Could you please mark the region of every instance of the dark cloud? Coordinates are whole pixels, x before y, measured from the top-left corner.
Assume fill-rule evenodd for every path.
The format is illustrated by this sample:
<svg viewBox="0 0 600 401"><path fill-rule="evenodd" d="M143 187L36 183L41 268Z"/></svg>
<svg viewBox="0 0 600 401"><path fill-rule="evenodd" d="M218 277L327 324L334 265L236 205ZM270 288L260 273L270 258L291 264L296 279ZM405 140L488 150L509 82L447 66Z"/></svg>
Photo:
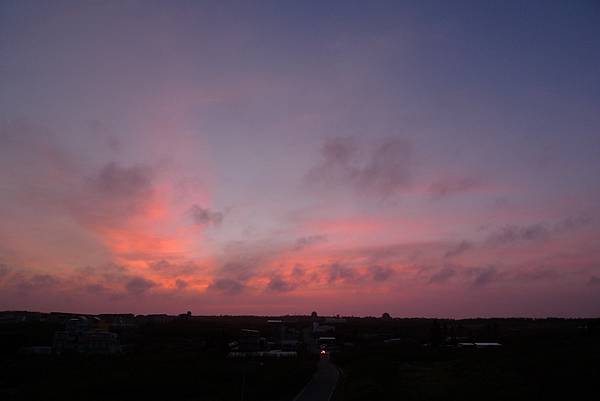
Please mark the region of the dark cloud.
<svg viewBox="0 0 600 401"><path fill-rule="evenodd" d="M112 132L113 130L105 123L99 120L93 120L89 122L89 127L92 134L93 135L102 139L105 144L107 148L114 152L118 152L121 148L121 144L119 140Z"/></svg>
<svg viewBox="0 0 600 401"><path fill-rule="evenodd" d="M483 268L478 268L471 270L474 277L473 282L473 286L484 286L500 280L502 276L494 266L490 266Z"/></svg>
<svg viewBox="0 0 600 401"><path fill-rule="evenodd" d="M445 282L457 274L454 268L446 266L441 269L430 277L429 283L434 284L441 283Z"/></svg>
<svg viewBox="0 0 600 401"><path fill-rule="evenodd" d="M92 184L97 191L112 198L123 198L127 199L136 198L149 195L152 191L152 183L153 173L151 167L144 165L137 165L126 167L121 166L114 162L110 162L103 167L96 176L91 177Z"/></svg>
<svg viewBox="0 0 600 401"><path fill-rule="evenodd" d="M144 293L150 289L156 286L156 283L152 281L142 277L134 277L130 279L125 285L127 292L133 295L140 295Z"/></svg>
<svg viewBox="0 0 600 401"><path fill-rule="evenodd" d="M118 226L135 216L145 213L147 207L153 199L154 191L153 185L154 175L154 169L147 165L121 166L113 161L106 164L95 173L85 179L79 194L69 198L67 202L70 206L70 210L78 221L84 225L90 225L104 227Z"/></svg>
<svg viewBox="0 0 600 401"><path fill-rule="evenodd" d="M593 286L600 286L600 277L594 275L590 277L588 281L588 285Z"/></svg>
<svg viewBox="0 0 600 401"><path fill-rule="evenodd" d="M276 260L280 256L281 252L287 250L283 242L281 247L273 244L273 239L259 240L234 241L227 243L223 248L223 253L224 257L220 263L221 266L216 276L233 278L240 281L244 282L251 278L261 274L264 266L267 266Z"/></svg>
<svg viewBox="0 0 600 401"><path fill-rule="evenodd" d="M542 240L548 238L550 231L546 225L540 223L526 226L509 225L502 227L491 234L487 237L486 242L489 245L503 245L525 241Z"/></svg>
<svg viewBox="0 0 600 401"><path fill-rule="evenodd" d="M151 262L148 264L149 268L155 272L165 276L177 276L181 275L183 276L192 275L202 268L201 267L191 262L181 263L173 263L166 260L162 260L155 262Z"/></svg>
<svg viewBox="0 0 600 401"><path fill-rule="evenodd" d="M385 264L407 258L408 254L414 253L413 254L421 252L418 246L414 247L412 245L402 244L390 244L392 245L375 246L366 248L359 250L359 256L363 256L367 257L370 264Z"/></svg>
<svg viewBox="0 0 600 401"><path fill-rule="evenodd" d="M299 265L295 265L293 269L292 270L292 275L297 278L299 278L303 277L306 273L306 272L303 266Z"/></svg>
<svg viewBox="0 0 600 401"><path fill-rule="evenodd" d="M306 180L312 185L317 184L325 187L334 186L348 186L362 194L370 194L383 197L390 196L407 186L410 178L410 161L411 151L408 142L402 139L394 138L388 139L378 144L373 150L359 149L353 138L337 138L326 141L321 150L321 161L307 173Z"/></svg>
<svg viewBox="0 0 600 401"><path fill-rule="evenodd" d="M538 268L531 270L518 272L514 277L515 280L520 281L536 282L539 281L556 279L561 277L560 273L553 269L545 268Z"/></svg>
<svg viewBox="0 0 600 401"><path fill-rule="evenodd" d="M449 258L452 257L457 256L465 252L470 249L471 249L472 245L467 241L462 241L454 247L449 250L445 253L445 257Z"/></svg>
<svg viewBox="0 0 600 401"><path fill-rule="evenodd" d="M28 291L31 290L44 290L56 287L61 282L58 278L48 274L36 274L28 278L18 278L16 285L19 289Z"/></svg>
<svg viewBox="0 0 600 401"><path fill-rule="evenodd" d="M5 288L34 294L53 295L69 292L73 294L94 295L109 297L122 297L126 295L140 295L146 293L149 289L159 287L158 283L139 275L132 275L130 271L122 266L113 264L107 264L94 267L86 267L72 271L68 274L59 276L50 274L34 274L25 270L17 272L11 271L6 280L2 284Z"/></svg>
<svg viewBox="0 0 600 401"><path fill-rule="evenodd" d="M241 282L233 279L225 278L221 278L213 281L208 288L210 290L216 290L216 291L232 295L240 294L245 288L245 285Z"/></svg>
<svg viewBox="0 0 600 401"><path fill-rule="evenodd" d="M9 274L10 270L10 268L5 264L0 264L0 279L4 278L5 277Z"/></svg>
<svg viewBox="0 0 600 401"><path fill-rule="evenodd" d="M333 138L325 142L321 149L321 162L311 169L306 176L306 179L309 184L313 184L325 186L328 185L344 185L351 184L354 178L357 174L357 168L354 164L356 149L355 141L351 138Z"/></svg>
<svg viewBox="0 0 600 401"><path fill-rule="evenodd" d="M93 283L85 286L84 285L84 290L89 293L94 294L105 294L108 290L104 285L97 283Z"/></svg>
<svg viewBox="0 0 600 401"><path fill-rule="evenodd" d="M564 219L554 224L553 229L556 232L575 230L580 228L586 226L592 222L592 218L588 216L582 215L576 216L571 216Z"/></svg>
<svg viewBox="0 0 600 401"><path fill-rule="evenodd" d="M0 167L5 162L20 162L16 165L27 166L27 169L21 169L18 173L32 173L31 179L40 178L51 176L55 178L56 173L60 176L76 170L76 163L74 158L58 146L59 139L55 133L47 128L23 119L6 122L0 122Z"/></svg>
<svg viewBox="0 0 600 401"><path fill-rule="evenodd" d="M436 200L448 197L456 194L470 191L481 187L481 182L474 178L464 177L466 178L454 179L447 179L434 182L429 188L429 192L432 198Z"/></svg>
<svg viewBox="0 0 600 401"><path fill-rule="evenodd" d="M368 268L370 274L372 279L375 281L380 282L385 281L391 277L394 273L395 271L392 269L388 267L379 266L375 265L377 266L372 266Z"/></svg>
<svg viewBox="0 0 600 401"><path fill-rule="evenodd" d="M393 194L408 185L409 179L410 156L411 152L408 144L405 140L397 139L389 139L378 147L372 155L368 164L361 170L359 170L357 182L361 191L365 189L370 190L375 193L382 196L388 196Z"/></svg>
<svg viewBox="0 0 600 401"><path fill-rule="evenodd" d="M576 217L569 217L554 223L537 223L523 226L515 225L507 225L498 229L490 234L486 239L485 243L490 246L497 246L530 241L542 241L547 239L554 235L578 229L588 224L592 220L584 216L578 216Z"/></svg>
<svg viewBox="0 0 600 401"><path fill-rule="evenodd" d="M242 259L238 261L227 262L221 267L220 272L227 276L232 276L241 281L245 281L251 278L256 275L257 266L259 266L258 261L250 259L246 260Z"/></svg>
<svg viewBox="0 0 600 401"><path fill-rule="evenodd" d="M92 278L110 284L119 284L131 278L127 270L124 266L112 263L110 263L97 266L87 266L78 270L75 276L81 280Z"/></svg>
<svg viewBox="0 0 600 401"><path fill-rule="evenodd" d="M276 275L270 279L269 283L266 288L270 291L279 292L287 292L291 291L296 288L295 284L282 278L281 276Z"/></svg>
<svg viewBox="0 0 600 401"><path fill-rule="evenodd" d="M343 265L339 263L333 263L333 264L322 266L326 269L327 273L327 282L332 283L339 281L343 281L352 280L356 278L357 276L354 270L350 267Z"/></svg>
<svg viewBox="0 0 600 401"><path fill-rule="evenodd" d="M310 235L312 236L307 236L298 238L295 243L294 249L296 250L300 250L313 245L320 243L327 242L329 238L325 235Z"/></svg>
<svg viewBox="0 0 600 401"><path fill-rule="evenodd" d="M326 163L332 167L339 166L346 166L351 164L356 153L357 149L355 142L352 138L346 137L345 138L340 137L326 140L321 149L321 155Z"/></svg>
<svg viewBox="0 0 600 401"><path fill-rule="evenodd" d="M201 206L194 204L196 205L192 205L189 212L195 225L205 225L209 224L218 225L223 221L223 213L219 212L212 211L208 209L200 207Z"/></svg>
<svg viewBox="0 0 600 401"><path fill-rule="evenodd" d="M188 287L189 283L186 280L178 279L175 282L176 287L178 290L182 290Z"/></svg>

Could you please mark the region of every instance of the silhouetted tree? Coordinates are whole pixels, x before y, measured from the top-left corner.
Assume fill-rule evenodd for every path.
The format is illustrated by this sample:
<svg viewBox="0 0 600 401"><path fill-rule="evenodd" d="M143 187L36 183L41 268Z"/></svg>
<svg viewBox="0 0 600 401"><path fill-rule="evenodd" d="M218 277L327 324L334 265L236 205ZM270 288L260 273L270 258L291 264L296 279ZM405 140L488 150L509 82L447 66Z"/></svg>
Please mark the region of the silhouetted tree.
<svg viewBox="0 0 600 401"><path fill-rule="evenodd" d="M440 345L442 341L442 333L440 325L438 320L436 319L435 319L432 324L431 331L430 329L431 339L431 344L436 347Z"/></svg>
<svg viewBox="0 0 600 401"><path fill-rule="evenodd" d="M386 320L390 320L392 319L390 314L386 312L382 314L382 319Z"/></svg>

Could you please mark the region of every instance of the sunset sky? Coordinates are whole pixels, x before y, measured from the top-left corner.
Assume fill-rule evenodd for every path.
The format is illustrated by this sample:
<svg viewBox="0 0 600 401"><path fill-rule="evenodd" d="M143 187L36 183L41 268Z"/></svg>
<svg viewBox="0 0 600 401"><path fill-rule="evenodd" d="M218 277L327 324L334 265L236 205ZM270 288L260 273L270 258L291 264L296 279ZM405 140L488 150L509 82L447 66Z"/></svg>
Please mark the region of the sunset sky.
<svg viewBox="0 0 600 401"><path fill-rule="evenodd" d="M324 314L461 317L472 316L600 316L600 4L596 1L240 1L4 1L0 1L0 310L38 310L42 311L225 314Z"/></svg>

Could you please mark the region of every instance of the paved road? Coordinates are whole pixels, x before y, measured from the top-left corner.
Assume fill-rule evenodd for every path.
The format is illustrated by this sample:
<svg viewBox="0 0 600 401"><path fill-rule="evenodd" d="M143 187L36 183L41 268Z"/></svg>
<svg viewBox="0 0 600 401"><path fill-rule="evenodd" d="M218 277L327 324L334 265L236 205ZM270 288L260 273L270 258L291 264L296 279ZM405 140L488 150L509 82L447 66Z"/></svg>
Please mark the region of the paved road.
<svg viewBox="0 0 600 401"><path fill-rule="evenodd" d="M333 393L339 378L339 371L328 359L323 359L319 361L317 370L310 381L296 397L293 401L329 401Z"/></svg>

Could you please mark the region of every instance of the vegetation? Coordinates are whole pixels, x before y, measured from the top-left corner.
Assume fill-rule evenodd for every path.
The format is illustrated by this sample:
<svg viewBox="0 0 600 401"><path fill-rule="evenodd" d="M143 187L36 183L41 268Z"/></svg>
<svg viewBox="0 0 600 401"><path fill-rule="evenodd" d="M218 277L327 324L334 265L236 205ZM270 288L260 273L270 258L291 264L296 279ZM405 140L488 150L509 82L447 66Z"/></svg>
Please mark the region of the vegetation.
<svg viewBox="0 0 600 401"><path fill-rule="evenodd" d="M600 320L570 319L473 319L459 320L395 319L383 317L337 319L335 334L338 344L331 352L331 360L343 371L333 401L422 400L432 401L451 400L467 401L576 399L592 393L600 379ZM258 329L268 337L269 329L266 317L194 317L186 316L158 324L134 318L135 324L111 327L120 337L125 352L115 355L30 355L22 353L23 347L52 344L53 333L63 328L62 324L46 321L0 323L0 398L4 401L39 399L48 400L216 400L292 400L313 374L317 358L301 348L297 359L260 359L234 360L226 358L230 342L236 340L242 328ZM302 340L302 329L312 327L312 317L281 317ZM492 349L460 347L461 342L498 342L503 345Z"/></svg>
<svg viewBox="0 0 600 401"><path fill-rule="evenodd" d="M343 371L343 376L333 401L376 400L441 400L475 400L480 401L503 400L549 400L586 399L595 392L600 379L600 340L597 321L591 323L597 327L589 327L587 322L572 320L514 320L506 319L493 322L505 330L496 338L504 344L498 349L469 349L443 345L422 347L406 343L386 346L379 343L360 343L352 350L347 349L336 356L336 361ZM490 321L474 320L461 322L465 331L470 330L475 340L480 336L485 337ZM437 329L430 332L434 338Z"/></svg>

